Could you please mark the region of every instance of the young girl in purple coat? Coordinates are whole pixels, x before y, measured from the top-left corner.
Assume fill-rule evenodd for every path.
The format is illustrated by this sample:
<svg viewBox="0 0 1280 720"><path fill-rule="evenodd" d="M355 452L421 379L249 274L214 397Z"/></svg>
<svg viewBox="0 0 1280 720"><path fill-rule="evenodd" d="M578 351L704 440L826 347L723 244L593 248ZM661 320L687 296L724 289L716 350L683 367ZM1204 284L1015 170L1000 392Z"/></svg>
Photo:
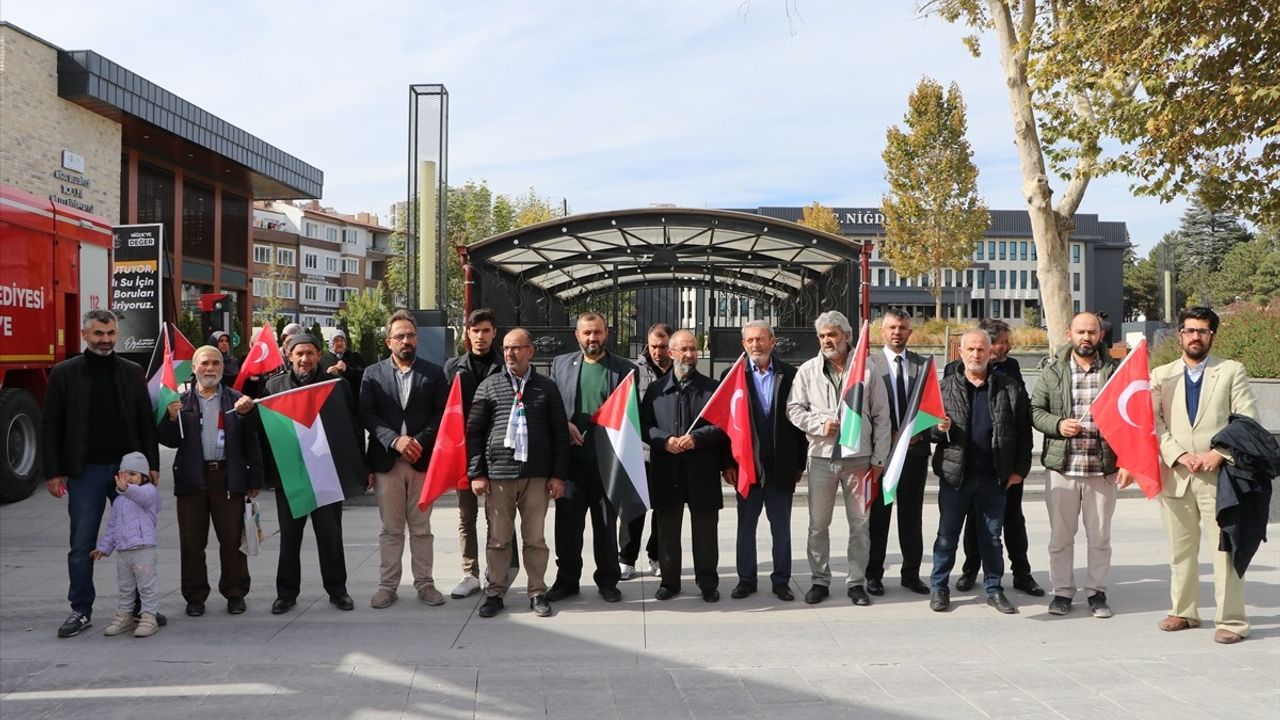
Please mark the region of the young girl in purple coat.
<svg viewBox="0 0 1280 720"><path fill-rule="evenodd" d="M104 635L113 636L134 629L134 637L148 637L158 630L157 618L158 604L156 569L157 561L156 534L157 516L161 506L161 498L155 485L151 484L148 461L142 453L132 452L123 457L116 478L117 498L113 501L106 531L91 556L96 560L117 551L117 571L119 587L118 609L111 624L104 630ZM141 615L136 624L132 613L136 589L141 601Z"/></svg>

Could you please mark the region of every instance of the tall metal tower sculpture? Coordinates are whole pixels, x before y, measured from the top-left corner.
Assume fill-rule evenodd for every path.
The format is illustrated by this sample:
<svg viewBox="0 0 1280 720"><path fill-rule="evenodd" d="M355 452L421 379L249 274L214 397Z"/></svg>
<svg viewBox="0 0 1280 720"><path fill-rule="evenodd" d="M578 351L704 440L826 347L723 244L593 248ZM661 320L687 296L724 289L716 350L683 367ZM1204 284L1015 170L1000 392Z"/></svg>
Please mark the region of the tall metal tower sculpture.
<svg viewBox="0 0 1280 720"><path fill-rule="evenodd" d="M448 146L448 90L441 84L410 84L406 248L407 292L410 309L435 312L419 313L420 325L446 325L447 288L446 261L448 250L445 239L447 210Z"/></svg>

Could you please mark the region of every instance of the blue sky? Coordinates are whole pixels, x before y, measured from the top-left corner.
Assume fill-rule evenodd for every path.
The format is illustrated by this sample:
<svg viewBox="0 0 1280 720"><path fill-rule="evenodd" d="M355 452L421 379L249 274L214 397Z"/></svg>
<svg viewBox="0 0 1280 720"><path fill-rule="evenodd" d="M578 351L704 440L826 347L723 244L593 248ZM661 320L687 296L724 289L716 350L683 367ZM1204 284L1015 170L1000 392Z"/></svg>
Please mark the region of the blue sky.
<svg viewBox="0 0 1280 720"><path fill-rule="evenodd" d="M450 181L485 180L494 191L520 195L531 187L556 202L565 197L575 212L664 204L698 207L784 205L877 206L885 189L881 156L887 126L901 122L909 92L922 75L959 84L969 109L969 137L980 172L979 188L991 208L1022 209L1018 164L995 46L974 60L960 41L966 29L917 15L913 2L798 2L798 14L788 19L783 0L594 1L462 2L251 2L185 3L4 0L0 17L66 49L92 49L326 172L323 202L344 212L368 210L382 214L405 194L408 85L443 82L450 92ZM1124 176L1093 181L1080 211L1126 222L1142 253L1176 225L1186 201L1167 204L1133 195Z"/></svg>

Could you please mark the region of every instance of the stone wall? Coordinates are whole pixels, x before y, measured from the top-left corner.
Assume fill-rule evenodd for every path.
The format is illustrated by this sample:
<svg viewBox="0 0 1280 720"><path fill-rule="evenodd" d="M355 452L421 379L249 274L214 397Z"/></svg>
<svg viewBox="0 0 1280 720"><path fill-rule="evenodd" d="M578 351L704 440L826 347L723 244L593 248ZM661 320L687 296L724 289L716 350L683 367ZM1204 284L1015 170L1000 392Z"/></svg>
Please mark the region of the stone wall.
<svg viewBox="0 0 1280 720"><path fill-rule="evenodd" d="M57 49L11 26L0 26L0 181L40 196L55 198L100 216L113 223L120 220L121 124L58 97ZM83 171L70 169L63 166L64 149L83 158Z"/></svg>

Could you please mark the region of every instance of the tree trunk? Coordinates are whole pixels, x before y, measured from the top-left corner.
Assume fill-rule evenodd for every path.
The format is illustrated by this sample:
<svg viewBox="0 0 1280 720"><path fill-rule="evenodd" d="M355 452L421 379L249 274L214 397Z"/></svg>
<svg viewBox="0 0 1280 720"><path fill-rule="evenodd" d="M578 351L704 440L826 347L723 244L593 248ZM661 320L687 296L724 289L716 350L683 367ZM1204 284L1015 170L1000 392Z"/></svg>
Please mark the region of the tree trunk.
<svg viewBox="0 0 1280 720"><path fill-rule="evenodd" d="M935 318L940 320L943 319L942 302L942 292L943 294L942 277L943 271L941 267L934 267L932 272L933 280L932 294L934 295L935 303Z"/></svg>
<svg viewBox="0 0 1280 720"><path fill-rule="evenodd" d="M1066 341L1066 332L1073 313L1069 283L1067 242L1071 229L1070 214L1063 223L1052 207L1052 197L1033 108L1027 70L1027 53L1035 15L1034 0L1023 0L1019 29L1015 27L1006 0L988 0L996 36L999 42L1014 128L1015 144L1019 155L1023 189L1033 236L1038 252L1037 272L1039 277L1043 311L1052 352L1056 352ZM1076 205L1084 192L1081 184L1075 197Z"/></svg>

